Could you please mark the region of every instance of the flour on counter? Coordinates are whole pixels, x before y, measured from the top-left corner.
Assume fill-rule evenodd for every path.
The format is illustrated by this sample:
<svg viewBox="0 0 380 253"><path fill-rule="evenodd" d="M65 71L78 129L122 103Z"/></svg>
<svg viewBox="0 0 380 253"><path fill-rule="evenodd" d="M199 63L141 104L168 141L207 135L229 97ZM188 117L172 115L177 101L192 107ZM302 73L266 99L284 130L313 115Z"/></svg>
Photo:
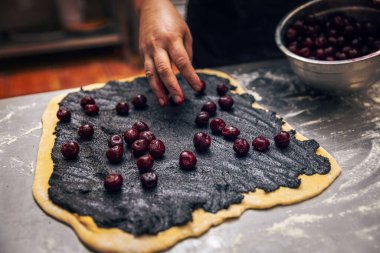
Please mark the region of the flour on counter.
<svg viewBox="0 0 380 253"><path fill-rule="evenodd" d="M252 81L256 79L260 76L258 72L253 72L249 74L234 74L233 77L238 80L239 80L239 83L244 87L245 91L246 92L254 97L256 101L261 101L262 99L262 98L259 93L258 93L252 89L247 89L247 87L250 83Z"/></svg>
<svg viewBox="0 0 380 253"><path fill-rule="evenodd" d="M295 238L304 238L308 237L308 236L302 228L296 227L297 224L304 224L313 223L320 220L325 218L326 217L320 215L306 214L300 214L298 215L294 215L290 216L286 219L283 221L278 223L274 223L272 227L265 229L269 233L278 233L284 236L287 236Z"/></svg>
<svg viewBox="0 0 380 253"><path fill-rule="evenodd" d="M377 231L378 233L380 229L380 225L376 225L369 227L356 231L355 230L355 235L362 239L370 241L374 241L374 239L373 234Z"/></svg>
<svg viewBox="0 0 380 253"><path fill-rule="evenodd" d="M11 119L11 118L14 114L14 112L12 111L10 112L4 117L0 119L0 123L4 121L7 121Z"/></svg>
<svg viewBox="0 0 380 253"><path fill-rule="evenodd" d="M364 205L351 209L349 209L339 213L339 216L343 217L347 215L359 214L364 215L375 214L379 212L380 210L380 201L378 201L368 205Z"/></svg>
<svg viewBox="0 0 380 253"><path fill-rule="evenodd" d="M379 157L380 149L380 137L379 139L380 134L372 133L370 136L373 137L374 134L378 137L376 139L372 140L371 145L372 143L371 151L365 159L354 167L351 171L349 171L345 177L346 180L340 185L339 189L342 190L353 186L369 178L374 175L380 171L380 161Z"/></svg>
<svg viewBox="0 0 380 253"><path fill-rule="evenodd" d="M42 123L40 122L38 122L37 126L30 129L24 132L22 135L27 135L37 130L42 129Z"/></svg>
<svg viewBox="0 0 380 253"><path fill-rule="evenodd" d="M303 127L312 125L321 123L322 121L323 123L323 119L320 118L320 119L310 121L300 124L299 126Z"/></svg>

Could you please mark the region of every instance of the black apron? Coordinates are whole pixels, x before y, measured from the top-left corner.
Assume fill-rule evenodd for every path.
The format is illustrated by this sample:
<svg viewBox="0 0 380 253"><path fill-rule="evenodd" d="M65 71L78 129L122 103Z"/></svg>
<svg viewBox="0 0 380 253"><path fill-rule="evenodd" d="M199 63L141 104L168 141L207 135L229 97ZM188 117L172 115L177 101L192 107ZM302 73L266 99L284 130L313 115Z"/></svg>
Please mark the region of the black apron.
<svg viewBox="0 0 380 253"><path fill-rule="evenodd" d="M187 11L187 21L193 37L193 50L194 52L193 63L195 67L209 67L227 65L281 57L281 53L277 48L274 38L275 29L280 20L289 12L307 0L290 0L292 1L281 0L189 0Z"/></svg>

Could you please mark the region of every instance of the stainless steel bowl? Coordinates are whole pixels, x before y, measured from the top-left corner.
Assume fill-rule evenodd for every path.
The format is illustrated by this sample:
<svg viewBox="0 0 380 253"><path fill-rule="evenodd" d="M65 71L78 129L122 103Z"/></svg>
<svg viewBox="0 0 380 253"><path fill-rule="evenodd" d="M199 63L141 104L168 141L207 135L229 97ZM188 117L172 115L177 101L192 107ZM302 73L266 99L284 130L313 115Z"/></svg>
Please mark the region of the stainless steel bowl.
<svg viewBox="0 0 380 253"><path fill-rule="evenodd" d="M305 15L313 14L317 16L338 11L346 13L362 21L369 21L373 22L380 28L380 9L374 5L372 0L316 0L307 3L294 10L284 17L277 27L275 35L276 42L279 48L286 56L289 61L292 68L299 78L305 83L318 89L334 91L347 91L360 89L371 85L380 79L380 50L365 56L349 60L335 61L328 61L312 60L295 54L286 48L284 41L284 36L285 32L291 23L295 20L307 16Z"/></svg>

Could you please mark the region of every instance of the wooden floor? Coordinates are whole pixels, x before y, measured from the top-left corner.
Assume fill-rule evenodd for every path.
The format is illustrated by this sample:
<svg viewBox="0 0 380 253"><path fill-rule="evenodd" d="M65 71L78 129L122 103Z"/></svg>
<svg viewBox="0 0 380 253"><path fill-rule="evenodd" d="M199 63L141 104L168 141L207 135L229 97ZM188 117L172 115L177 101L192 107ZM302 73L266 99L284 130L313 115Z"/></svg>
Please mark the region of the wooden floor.
<svg viewBox="0 0 380 253"><path fill-rule="evenodd" d="M96 49L77 52L64 53L34 57L18 58L0 61L0 98L4 98L30 94L56 90L82 86L83 85L128 77L134 75L144 73L141 68L133 66L125 61L121 56L120 50L110 49Z"/></svg>

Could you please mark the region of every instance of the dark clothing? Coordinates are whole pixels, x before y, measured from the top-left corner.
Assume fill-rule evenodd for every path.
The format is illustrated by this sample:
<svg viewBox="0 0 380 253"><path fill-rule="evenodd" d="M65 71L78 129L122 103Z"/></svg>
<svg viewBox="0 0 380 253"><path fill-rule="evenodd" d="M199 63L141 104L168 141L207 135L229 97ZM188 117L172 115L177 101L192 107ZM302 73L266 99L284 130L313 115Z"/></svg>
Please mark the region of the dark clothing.
<svg viewBox="0 0 380 253"><path fill-rule="evenodd" d="M281 55L275 43L274 37L275 29L280 20L289 12L307 0L294 0L290 1L280 0L189 0L187 11L187 21L193 37L194 66L199 67L209 67L234 64L280 57Z"/></svg>

